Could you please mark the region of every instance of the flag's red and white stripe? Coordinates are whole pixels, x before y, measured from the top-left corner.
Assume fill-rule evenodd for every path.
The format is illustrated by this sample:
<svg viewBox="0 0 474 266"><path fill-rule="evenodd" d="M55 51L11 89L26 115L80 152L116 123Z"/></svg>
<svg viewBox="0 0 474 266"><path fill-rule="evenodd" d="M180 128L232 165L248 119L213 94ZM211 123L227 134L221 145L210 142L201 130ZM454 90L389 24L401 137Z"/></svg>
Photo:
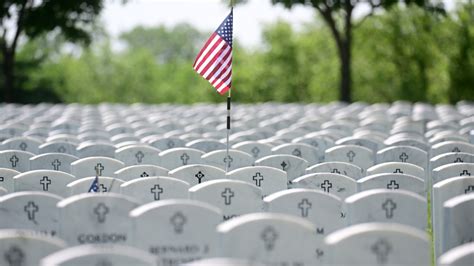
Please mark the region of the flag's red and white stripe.
<svg viewBox="0 0 474 266"><path fill-rule="evenodd" d="M196 72L198 73L211 83L211 84L220 94L224 94L231 88L232 74L232 11L221 25L211 36L207 41L197 56L193 66Z"/></svg>

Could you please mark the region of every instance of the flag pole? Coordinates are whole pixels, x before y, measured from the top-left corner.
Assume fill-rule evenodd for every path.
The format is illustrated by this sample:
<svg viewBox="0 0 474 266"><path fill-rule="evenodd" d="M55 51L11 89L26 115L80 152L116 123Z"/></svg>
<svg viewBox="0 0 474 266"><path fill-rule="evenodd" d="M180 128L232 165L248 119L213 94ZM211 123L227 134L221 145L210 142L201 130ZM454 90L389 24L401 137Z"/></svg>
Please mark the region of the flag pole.
<svg viewBox="0 0 474 266"><path fill-rule="evenodd" d="M231 127L231 87L228 91L227 102L227 125L226 144L226 158L225 163L226 167L226 174L228 171L228 165L227 160L229 160L229 138Z"/></svg>
<svg viewBox="0 0 474 266"><path fill-rule="evenodd" d="M227 119L226 124L227 122L226 143L226 154L225 167L226 173L228 173L229 163L228 165L227 160L229 160L229 138L231 127L231 97L232 83L231 86L228 91L227 102ZM233 0L230 0L231 8L232 11L233 9L233 4L234 6Z"/></svg>

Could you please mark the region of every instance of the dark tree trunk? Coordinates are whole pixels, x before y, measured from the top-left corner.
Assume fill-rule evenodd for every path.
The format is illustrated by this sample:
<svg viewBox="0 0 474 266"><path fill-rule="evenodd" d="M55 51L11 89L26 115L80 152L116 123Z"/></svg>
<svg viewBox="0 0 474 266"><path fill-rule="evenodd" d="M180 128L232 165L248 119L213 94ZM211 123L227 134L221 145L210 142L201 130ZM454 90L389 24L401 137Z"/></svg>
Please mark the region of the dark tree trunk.
<svg viewBox="0 0 474 266"><path fill-rule="evenodd" d="M6 102L13 102L14 80L14 53L10 52L8 49L4 49L3 52L3 65L2 72L4 80L3 80L4 97L3 101Z"/></svg>
<svg viewBox="0 0 474 266"><path fill-rule="evenodd" d="M344 26L342 30L338 30L337 24L332 14L333 10L327 5L325 9L315 4L316 8L321 14L328 25L335 40L338 51L340 66L340 75L339 100L345 102L349 103L352 101L352 97L351 93L352 87L351 61L352 31L353 26L352 23L352 12L354 7L351 1L347 1L344 7L345 14L343 22Z"/></svg>
<svg viewBox="0 0 474 266"><path fill-rule="evenodd" d="M352 102L352 97L351 92L352 86L351 57L351 43L350 38L346 40L342 41L341 45L339 49L340 65L340 101L346 102L348 103Z"/></svg>

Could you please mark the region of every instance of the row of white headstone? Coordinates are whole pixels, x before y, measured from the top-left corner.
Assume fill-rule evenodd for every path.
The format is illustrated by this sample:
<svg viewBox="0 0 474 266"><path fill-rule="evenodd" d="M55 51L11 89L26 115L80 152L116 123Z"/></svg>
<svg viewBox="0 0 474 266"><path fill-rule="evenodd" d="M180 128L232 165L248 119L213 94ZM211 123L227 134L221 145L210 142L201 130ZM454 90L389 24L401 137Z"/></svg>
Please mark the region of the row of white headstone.
<svg viewBox="0 0 474 266"><path fill-rule="evenodd" d="M54 171L54 155L41 154L40 146L54 147L57 155L69 151L72 159L64 164L74 175L69 175L68 181L84 184L75 193L63 188L70 182L64 182L57 190L59 195L68 196L88 188L100 160L113 160L102 156L123 159L122 164L100 178L104 190L126 193L140 187L133 196L144 198L143 191L154 199L158 196L160 201L148 204L165 203L167 187L148 187L151 185L180 182L184 198L191 198L195 202L208 202L221 210L221 221L231 217L244 214L221 224L214 231L219 241L226 239L219 230L223 225L251 215L231 210L242 190L248 199L268 213L283 213L302 217L311 222L317 235L347 231L347 237L357 232L349 229L361 227L363 222L381 222L384 230L392 226L387 220L416 227L426 229L426 211L417 211L419 206L426 208L426 194L433 187L432 196L433 227L437 257L451 248L473 239L469 224L472 225L472 199L454 196L470 192L473 150L468 142L473 139L470 131L474 129L473 106L466 104L433 107L421 104L367 105L357 103L347 106L339 104L323 105L278 105L244 106L236 113L235 132L230 138L236 151L231 150L231 158L227 158L221 150L225 128L219 126L220 120L213 106L199 106L187 109L177 106L124 106L102 105L98 107L70 106L8 106L4 108L6 126L0 130L5 139L0 149L16 149L15 153L27 154L23 173L12 171L6 180L10 180L12 191L43 190L51 185L42 173L61 173L52 171L31 171L35 164ZM324 240L320 236L321 248L317 250L309 263L323 262L345 264L340 252L336 256L325 249L331 245L328 237ZM334 232L317 225L325 223L321 214L340 214L344 225L352 226ZM276 255L266 256L259 254L230 254L220 241L219 252L220 256L237 257L268 262L274 257L280 262L285 261ZM453 265L469 256L468 248L456 248L442 256ZM404 263L387 257L394 247L384 244L376 248L387 255L377 255L374 264ZM17 213L23 214L23 220L38 212L35 206L25 201L23 206L17 205ZM183 150L197 150L196 165L184 165ZM324 207L311 201L311 195L323 194L328 202ZM1 163L5 168L13 164L11 150L7 150ZM85 162L84 175L72 171L77 162ZM227 175L222 171L229 162L240 167ZM402 205L409 206L411 211L398 217L397 212ZM181 153L168 145L170 140L177 140ZM139 177L147 171L152 172L151 176L166 174L171 177ZM339 209L332 207L330 197L339 198ZM257 241L249 239L243 242L232 240L236 246ZM25 151L29 148L38 147L38 156ZM144 162L145 157L152 158L152 165L136 165ZM280 192L269 184L292 189ZM241 154L252 163L238 163ZM424 214L425 220L419 224L412 223ZM159 261L170 264L175 258L165 258ZM209 154L214 155L215 161L203 160ZM176 164L164 167L170 157ZM320 212L310 219L312 208ZM171 115L183 117L181 121L174 121ZM132 228L124 232L132 235L136 233ZM351 264L357 264L357 259L349 257ZM175 154L164 160L162 154ZM12 193L2 198L14 197L19 193ZM294 240L285 240L292 248ZM147 205L143 205L131 211L128 215ZM405 198L393 200L395 194ZM78 150L87 151L76 157ZM60 225L55 232L63 233ZM383 187L390 190L371 190ZM259 250L250 245L249 250ZM64 143L71 145L66 149Z"/></svg>

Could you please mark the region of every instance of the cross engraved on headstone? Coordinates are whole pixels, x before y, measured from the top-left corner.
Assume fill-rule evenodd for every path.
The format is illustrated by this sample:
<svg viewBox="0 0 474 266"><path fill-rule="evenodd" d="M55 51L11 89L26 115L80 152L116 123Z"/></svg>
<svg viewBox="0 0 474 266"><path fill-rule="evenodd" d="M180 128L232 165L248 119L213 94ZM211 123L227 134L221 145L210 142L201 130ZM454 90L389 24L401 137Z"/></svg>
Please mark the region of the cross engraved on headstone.
<svg viewBox="0 0 474 266"><path fill-rule="evenodd" d="M36 223L35 218L36 213L39 211L39 207L32 201L29 201L24 207L24 212L27 214L28 220L32 221Z"/></svg>
<svg viewBox="0 0 474 266"><path fill-rule="evenodd" d="M234 192L229 188L225 188L223 192L221 193L221 197L223 197L225 201L225 205L230 205L231 203L231 198L234 197Z"/></svg>
<svg viewBox="0 0 474 266"><path fill-rule="evenodd" d="M186 217L180 212L176 212L170 219L170 221L174 229L175 233L180 234L183 232L183 228L187 221Z"/></svg>
<svg viewBox="0 0 474 266"><path fill-rule="evenodd" d="M223 159L223 162L227 164L227 168L231 168L231 163L233 162L233 158L229 155L227 156Z"/></svg>
<svg viewBox="0 0 474 266"><path fill-rule="evenodd" d="M60 153L65 153L66 152L66 148L64 146L60 146L57 151Z"/></svg>
<svg viewBox="0 0 474 266"><path fill-rule="evenodd" d="M15 155L14 155L8 160L10 161L13 168L16 168L18 161L19 163L19 158Z"/></svg>
<svg viewBox="0 0 474 266"><path fill-rule="evenodd" d="M100 223L104 223L106 219L106 216L109 212L109 208L103 203L99 203L94 209L94 213L97 217L98 222Z"/></svg>
<svg viewBox="0 0 474 266"><path fill-rule="evenodd" d="M97 175L100 176L102 175L102 171L105 169L103 165L100 163L98 163L94 168L96 172Z"/></svg>
<svg viewBox="0 0 474 266"><path fill-rule="evenodd" d="M463 170L461 174L460 172L460 176L471 176L471 173L466 170Z"/></svg>
<svg viewBox="0 0 474 266"><path fill-rule="evenodd" d="M261 185L261 181L265 180L264 179L263 174L262 176L260 172L257 172L252 178L253 181L255 181L256 186L260 187Z"/></svg>
<svg viewBox="0 0 474 266"><path fill-rule="evenodd" d="M383 264L387 263L388 259L388 256L392 250L390 243L389 243L384 239L379 239L378 241L371 246L371 252L375 254L376 258L378 264Z"/></svg>
<svg viewBox="0 0 474 266"><path fill-rule="evenodd" d="M149 177L149 175L145 172L144 172L139 176L142 177Z"/></svg>
<svg viewBox="0 0 474 266"><path fill-rule="evenodd" d="M43 176L42 181L41 179L40 183L43 187L43 191L48 191L49 189L49 185L53 182L47 177L49 176Z"/></svg>
<svg viewBox="0 0 474 266"><path fill-rule="evenodd" d="M261 235L261 239L263 240L265 248L267 251L271 251L274 249L275 243L278 238L278 235L276 231L273 227L269 226L262 231Z"/></svg>
<svg viewBox="0 0 474 266"><path fill-rule="evenodd" d="M454 162L455 163L461 163L464 161L459 157L458 156Z"/></svg>
<svg viewBox="0 0 474 266"><path fill-rule="evenodd" d="M398 173L403 174L404 172L399 168L395 169L396 170L392 173Z"/></svg>
<svg viewBox="0 0 474 266"><path fill-rule="evenodd" d="M188 161L190 158L188 154L187 153L183 153L180 157L180 158L182 161L183 165L187 165Z"/></svg>
<svg viewBox="0 0 474 266"><path fill-rule="evenodd" d="M255 146L255 148L254 146L251 150L251 154L252 152L253 157L257 158L260 152L260 149L259 148Z"/></svg>
<svg viewBox="0 0 474 266"><path fill-rule="evenodd" d="M167 147L170 149L174 147L175 147L175 143L171 140L170 139L167 143Z"/></svg>
<svg viewBox="0 0 474 266"><path fill-rule="evenodd" d="M333 169L332 169L331 173L334 173L341 174L339 170L335 168Z"/></svg>
<svg viewBox="0 0 474 266"><path fill-rule="evenodd" d="M302 157L302 153L300 149L296 148L295 148L292 153L292 155L299 157Z"/></svg>
<svg viewBox="0 0 474 266"><path fill-rule="evenodd" d="M25 142L21 142L19 146L19 148L23 151L25 151L26 150L28 146Z"/></svg>
<svg viewBox="0 0 474 266"><path fill-rule="evenodd" d="M61 166L61 162L57 159L56 159L50 164L52 165L54 170L59 171L59 166Z"/></svg>
<svg viewBox="0 0 474 266"><path fill-rule="evenodd" d="M333 184L328 180L324 180L324 181L320 186L324 191L329 193L331 188L333 187Z"/></svg>
<svg viewBox="0 0 474 266"><path fill-rule="evenodd" d="M399 157L399 158L401 161L402 162L406 162L409 158L409 157L404 151Z"/></svg>
<svg viewBox="0 0 474 266"><path fill-rule="evenodd" d="M318 259L324 255L324 251L320 249L316 249L316 255Z"/></svg>
<svg viewBox="0 0 474 266"><path fill-rule="evenodd" d="M150 191L152 192L150 193L154 195L154 200L159 200L160 198L160 194L162 194L164 190L158 185L160 184L156 184L155 186L154 184L154 188L153 186Z"/></svg>
<svg viewBox="0 0 474 266"><path fill-rule="evenodd" d="M24 260L25 256L23 252L19 247L15 246L11 246L4 254L4 259L8 262L8 266L23 266L24 264Z"/></svg>
<svg viewBox="0 0 474 266"><path fill-rule="evenodd" d="M457 147L455 147L452 151L452 152L456 152L457 153L461 152L459 148Z"/></svg>
<svg viewBox="0 0 474 266"><path fill-rule="evenodd" d="M465 189L465 194L472 193L474 193L474 185L470 185L466 188L468 189Z"/></svg>
<svg viewBox="0 0 474 266"><path fill-rule="evenodd" d="M282 170L284 171L288 170L287 169L288 164L284 161L280 164L282 166Z"/></svg>
<svg viewBox="0 0 474 266"><path fill-rule="evenodd" d="M303 198L301 202L299 204L298 202L298 207L301 211L301 216L304 217L308 217L309 209L311 209L312 205L312 204L307 198Z"/></svg>
<svg viewBox="0 0 474 266"><path fill-rule="evenodd" d="M199 185L202 181L202 178L206 177L204 176L206 175L201 172L203 171L197 171L199 172L195 174L195 176L198 180Z"/></svg>
<svg viewBox="0 0 474 266"><path fill-rule="evenodd" d="M389 184L387 184L387 189L393 189L391 190L395 189L399 189L399 185L395 180L391 180Z"/></svg>
<svg viewBox="0 0 474 266"><path fill-rule="evenodd" d="M385 212L386 219L387 218L389 219L393 218L394 211L397 207L397 205L392 199L387 199L382 205L381 204L382 208Z"/></svg>
<svg viewBox="0 0 474 266"><path fill-rule="evenodd" d="M357 154L353 151L351 150L346 154L347 158L348 156L349 162L353 162L356 155Z"/></svg>
<svg viewBox="0 0 474 266"><path fill-rule="evenodd" d="M142 151L138 151L135 155L136 158L138 163L142 163L144 156L145 156L143 152Z"/></svg>

